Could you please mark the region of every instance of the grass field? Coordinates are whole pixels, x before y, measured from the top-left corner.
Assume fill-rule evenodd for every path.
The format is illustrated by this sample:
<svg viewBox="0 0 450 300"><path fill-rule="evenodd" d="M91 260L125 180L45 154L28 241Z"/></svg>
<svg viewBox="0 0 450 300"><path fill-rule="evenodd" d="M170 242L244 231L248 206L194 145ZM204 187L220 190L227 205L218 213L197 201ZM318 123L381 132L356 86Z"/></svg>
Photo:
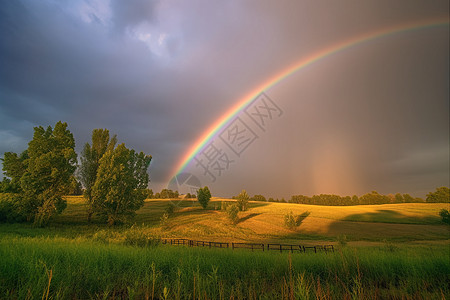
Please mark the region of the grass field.
<svg viewBox="0 0 450 300"><path fill-rule="evenodd" d="M126 225L110 228L96 220L89 225L82 197L68 197L68 208L46 228L36 228L28 224L0 224L0 299L129 299L384 299L448 299L450 295L450 227L442 224L438 215L439 209L448 208L448 204L434 204L420 203L338 207L316 206L293 204L252 202L248 211L240 213L238 225L231 225L224 212L218 210L223 199L213 199L207 210L200 209L196 202L172 200L179 208L170 217L166 228L160 228L160 218L171 200L147 200L144 207L138 211L134 226ZM145 247L131 246L143 238L160 236L222 241L248 241L308 244L334 244L338 250L333 253L313 253L299 254L256 252L241 250L190 248L183 246L154 245ZM296 229L290 230L283 226L283 216L290 211L307 215ZM349 241L345 247L337 242L344 234Z"/></svg>

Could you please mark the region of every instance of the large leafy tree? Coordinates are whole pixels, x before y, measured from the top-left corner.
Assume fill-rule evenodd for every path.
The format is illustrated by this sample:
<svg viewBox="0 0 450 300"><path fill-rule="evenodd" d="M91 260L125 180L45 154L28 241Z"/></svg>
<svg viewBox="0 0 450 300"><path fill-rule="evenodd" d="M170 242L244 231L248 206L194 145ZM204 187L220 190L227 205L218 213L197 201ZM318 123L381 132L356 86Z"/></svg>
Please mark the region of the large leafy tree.
<svg viewBox="0 0 450 300"><path fill-rule="evenodd" d="M114 149L106 151L100 160L95 182L92 188L92 204L95 212L106 217L109 225L123 222L133 215L142 206L147 195L147 189L149 178L147 171L152 157L143 153L144 152L137 153L133 150L127 149L124 144L120 144Z"/></svg>
<svg viewBox="0 0 450 300"><path fill-rule="evenodd" d="M94 213L94 206L92 196L92 189L96 181L98 169L100 164L100 160L107 151L113 150L117 142L117 138L115 134L111 139L107 129L94 129L92 133L92 144L86 143L81 154L81 163L79 171L79 178L85 189L84 196L86 198L88 209L88 221L90 221L93 213Z"/></svg>
<svg viewBox="0 0 450 300"><path fill-rule="evenodd" d="M75 142L72 134L67 128L67 124L59 121L52 130L51 125L45 129L40 126L34 128L34 132L33 139L29 142L27 151L21 154L20 156L10 152L5 153L3 164L3 168L6 176L11 177L11 182L19 185L18 194L18 201L17 205L20 213L25 216L30 221L34 221L35 224L42 225L47 224L50 218L56 214L62 212L66 206L66 201L62 198L67 192L70 186L70 179L76 168L76 160L77 156L74 150Z"/></svg>

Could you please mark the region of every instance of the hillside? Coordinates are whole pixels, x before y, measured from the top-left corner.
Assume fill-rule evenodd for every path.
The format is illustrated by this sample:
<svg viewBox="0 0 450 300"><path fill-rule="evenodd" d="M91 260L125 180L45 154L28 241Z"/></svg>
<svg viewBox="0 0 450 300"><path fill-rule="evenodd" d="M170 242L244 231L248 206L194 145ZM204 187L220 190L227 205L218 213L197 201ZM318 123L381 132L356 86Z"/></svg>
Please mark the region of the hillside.
<svg viewBox="0 0 450 300"><path fill-rule="evenodd" d="M321 206L281 203L257 202L250 202L250 210L239 213L239 222L235 225L231 225L224 212L219 209L223 201L234 201L227 199L212 198L207 210L203 210L196 201L186 200L147 199L144 206L137 213L134 222L146 230L165 237L184 237L194 239L248 241L280 241L284 242L313 241L335 241L339 235L345 235L349 241L372 241L376 242L385 240L398 241L421 241L428 240L443 241L449 239L449 228L441 222L438 213L441 208L448 208L448 204L415 203L353 206ZM92 231L99 227L107 227L94 219L94 228L87 226L84 202L82 197L68 197L68 208L54 220L52 226L62 229L65 224L77 227L80 232L84 230ZM291 211L296 215L306 216L295 230L290 230L284 227L284 215ZM164 230L160 225L160 219L169 203L175 204L177 208L169 218L167 226Z"/></svg>

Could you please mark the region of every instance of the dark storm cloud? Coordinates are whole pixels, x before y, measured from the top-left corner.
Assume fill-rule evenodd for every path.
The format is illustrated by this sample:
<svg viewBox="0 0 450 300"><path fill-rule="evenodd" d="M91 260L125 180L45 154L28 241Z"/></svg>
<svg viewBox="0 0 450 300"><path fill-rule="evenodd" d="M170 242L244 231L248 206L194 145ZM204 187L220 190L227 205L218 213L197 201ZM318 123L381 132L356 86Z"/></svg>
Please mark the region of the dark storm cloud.
<svg viewBox="0 0 450 300"><path fill-rule="evenodd" d="M65 3L50 1L3 1L0 7L0 152L24 150L32 135L32 126L53 125L59 120L67 121L76 139L78 152L88 139L93 128L107 128L130 147L154 155L150 173L153 181L161 186L182 155L203 132L240 98L278 72L302 57L347 38L381 28L448 15L447 1L419 2L413 4L409 1L335 2L300 1L280 4L274 1L261 1L257 4L238 1L215 2L207 1L122 1L80 0ZM441 155L448 147L448 70L448 59L442 55L449 47L445 32L437 30L424 33L419 42L413 42L418 36L410 35L409 43L395 45L384 53L377 52L376 44L354 53L355 57L365 52L366 56L357 62L352 58L339 64L340 58L327 61L327 69L316 65L278 96L288 112L302 112L304 119L320 116L324 120L321 125L302 130L292 125L288 113L276 133L260 143L284 166L303 169L305 185L300 185L293 175L282 184L264 184L261 193L280 194L287 189L287 194L317 192L305 184L313 180L313 155L329 136L329 128L338 128L336 135L344 136L364 168L359 168L360 190L365 191L370 188L395 189L395 183L406 191L418 191L407 177L419 178L421 174L442 174L425 178L420 191L433 188L433 178L440 183L448 177L445 167L449 160ZM234 169L232 178L221 180L215 189L226 196L245 187L241 186L244 181L256 192L262 181L252 179L252 173L265 174L279 172L256 162L264 159L265 152L256 149ZM294 150L286 150L274 142L293 145ZM300 105L298 99L303 94L308 103ZM352 64L365 65L351 73ZM299 152L295 149L302 149L303 159L294 158ZM436 48L435 52L430 51L429 44ZM338 123L335 118L336 113L341 116Z"/></svg>

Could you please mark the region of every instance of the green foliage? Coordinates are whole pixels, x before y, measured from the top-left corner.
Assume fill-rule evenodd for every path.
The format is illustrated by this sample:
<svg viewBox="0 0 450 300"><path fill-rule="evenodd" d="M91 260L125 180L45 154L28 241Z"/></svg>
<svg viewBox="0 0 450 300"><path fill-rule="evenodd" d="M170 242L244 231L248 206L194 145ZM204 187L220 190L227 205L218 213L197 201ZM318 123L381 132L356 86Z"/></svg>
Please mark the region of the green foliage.
<svg viewBox="0 0 450 300"><path fill-rule="evenodd" d="M426 202L433 203L450 203L450 189L447 187L438 187L435 192L431 192L427 194L426 201Z"/></svg>
<svg viewBox="0 0 450 300"><path fill-rule="evenodd" d="M9 223L22 222L26 220L24 216L19 213L18 205L20 198L18 194L14 193L0 193L0 223Z"/></svg>
<svg viewBox="0 0 450 300"><path fill-rule="evenodd" d="M70 180L69 187L68 195L82 195L83 193L81 182L77 180L78 179L74 176L71 176Z"/></svg>
<svg viewBox="0 0 450 300"><path fill-rule="evenodd" d="M239 220L238 214L239 212L239 207L235 202L234 204L228 205L226 207L226 212L228 217L232 224L237 224L237 223Z"/></svg>
<svg viewBox="0 0 450 300"><path fill-rule="evenodd" d="M9 152L5 153L3 161L3 168L5 175L11 178L11 185L21 187L17 189L19 199L17 206L18 213L40 226L46 225L51 217L62 212L67 205L62 196L68 193L70 189L70 178L72 177L76 167L76 160L77 156L74 150L75 142L72 134L67 128L67 124L60 121L56 123L54 130L50 125L45 129L40 126L34 128L34 133L33 138L28 145L28 149L19 156L17 154Z"/></svg>
<svg viewBox="0 0 450 300"><path fill-rule="evenodd" d="M255 195L250 199L253 201L260 201L265 202L267 201L265 197L262 195Z"/></svg>
<svg viewBox="0 0 450 300"><path fill-rule="evenodd" d="M414 198L408 194L401 194L397 193L396 195L382 195L375 191L370 192L372 193L368 193L359 197L355 195L351 196L346 196L332 195L326 194L314 195L310 197L302 195L296 195L292 196L289 202L292 203L318 205L339 206L362 205L384 204L393 203L416 203L425 202L420 198Z"/></svg>
<svg viewBox="0 0 450 300"><path fill-rule="evenodd" d="M200 188L197 193L197 197L198 201L203 208L204 209L206 209L211 197L211 194L209 189L206 185L204 188Z"/></svg>
<svg viewBox="0 0 450 300"><path fill-rule="evenodd" d="M160 225L163 230L167 229L168 228L168 224L169 214L170 213L164 212L160 219Z"/></svg>
<svg viewBox="0 0 450 300"><path fill-rule="evenodd" d="M165 210L165 212L169 215L173 214L175 211L176 206L172 203L170 202L167 206Z"/></svg>
<svg viewBox="0 0 450 300"><path fill-rule="evenodd" d="M20 181L25 172L26 172L27 164L29 158L27 149L19 155L12 152L6 152L1 160L3 161L3 169L4 173L7 177L3 179L2 186L2 192L11 193L20 193L21 191Z"/></svg>
<svg viewBox="0 0 450 300"><path fill-rule="evenodd" d="M293 230L296 226L297 228L296 219L292 211L290 211L290 212L284 215L284 226L292 230L292 228Z"/></svg>
<svg viewBox="0 0 450 300"><path fill-rule="evenodd" d="M284 215L284 226L287 228L292 230L299 226L306 217L310 215L310 213L311 212L307 211L299 215L295 216L291 210L290 212Z"/></svg>
<svg viewBox="0 0 450 300"><path fill-rule="evenodd" d="M179 193L178 191L174 191L170 189L162 189L160 193L156 193L154 197L156 199L176 199L179 197Z"/></svg>
<svg viewBox="0 0 450 300"><path fill-rule="evenodd" d="M144 201L148 194L146 190L149 181L147 170L151 160L151 156L148 156L141 152L139 154L132 150L127 149L124 144L120 144L113 150L107 151L101 158L94 186L92 188L92 207L96 213L106 216L108 224L111 225L124 222L134 215L136 210L143 206Z"/></svg>
<svg viewBox="0 0 450 300"><path fill-rule="evenodd" d="M239 211L245 211L248 209L249 201L249 197L246 191L247 190L242 190L240 194L236 197L237 201L237 206L238 204Z"/></svg>
<svg viewBox="0 0 450 300"><path fill-rule="evenodd" d="M82 151L80 161L81 159L81 164L79 168L79 178L85 189L84 196L88 205L88 222L95 211L92 194L92 190L96 180L99 166L100 166L100 160L107 151L112 151L117 143L117 138L115 134L110 140L109 131L106 129L94 129L92 133L92 145L86 143Z"/></svg>
<svg viewBox="0 0 450 300"><path fill-rule="evenodd" d="M440 209L439 215L440 215L442 219L442 223L443 222L447 224L450 225L450 212L446 209L442 209L441 211Z"/></svg>

